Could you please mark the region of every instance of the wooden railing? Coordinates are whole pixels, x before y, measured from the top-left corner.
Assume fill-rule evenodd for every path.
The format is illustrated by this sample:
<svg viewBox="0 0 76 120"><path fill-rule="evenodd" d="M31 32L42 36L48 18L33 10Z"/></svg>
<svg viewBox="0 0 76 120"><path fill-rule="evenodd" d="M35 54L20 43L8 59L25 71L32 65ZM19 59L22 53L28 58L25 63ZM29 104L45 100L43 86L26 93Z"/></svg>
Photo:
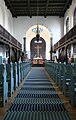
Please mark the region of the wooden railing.
<svg viewBox="0 0 76 120"><path fill-rule="evenodd" d="M54 50L56 50L61 47L68 44L68 43L73 41L74 39L75 37L76 39L76 24L72 29L67 32L66 35L63 36L54 46Z"/></svg>
<svg viewBox="0 0 76 120"><path fill-rule="evenodd" d="M5 28L0 25L0 39L1 37L0 41L9 45L11 45L17 48L17 49L22 50L22 45L9 33Z"/></svg>

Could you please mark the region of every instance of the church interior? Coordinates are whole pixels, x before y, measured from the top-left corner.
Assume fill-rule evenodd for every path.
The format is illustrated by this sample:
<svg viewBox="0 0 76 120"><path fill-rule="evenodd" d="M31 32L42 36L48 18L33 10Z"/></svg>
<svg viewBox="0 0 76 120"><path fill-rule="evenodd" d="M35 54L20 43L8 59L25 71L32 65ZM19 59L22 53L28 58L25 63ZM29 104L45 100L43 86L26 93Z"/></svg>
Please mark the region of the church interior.
<svg viewBox="0 0 76 120"><path fill-rule="evenodd" d="M0 0L0 120L76 120L76 0Z"/></svg>

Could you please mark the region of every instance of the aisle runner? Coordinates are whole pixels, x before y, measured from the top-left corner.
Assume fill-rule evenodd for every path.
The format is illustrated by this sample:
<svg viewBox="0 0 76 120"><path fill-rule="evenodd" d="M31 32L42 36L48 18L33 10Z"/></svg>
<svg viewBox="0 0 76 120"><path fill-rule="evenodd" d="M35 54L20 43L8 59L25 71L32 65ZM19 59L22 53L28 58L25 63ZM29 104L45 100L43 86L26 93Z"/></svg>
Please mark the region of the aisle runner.
<svg viewBox="0 0 76 120"><path fill-rule="evenodd" d="M32 68L32 70L28 76L24 84L23 85L23 86L18 93L10 107L6 113L3 120L71 120L67 110L65 108L58 95L53 87L53 86L48 78L48 77L45 73L44 69L40 67L40 68L38 67L36 68Z"/></svg>

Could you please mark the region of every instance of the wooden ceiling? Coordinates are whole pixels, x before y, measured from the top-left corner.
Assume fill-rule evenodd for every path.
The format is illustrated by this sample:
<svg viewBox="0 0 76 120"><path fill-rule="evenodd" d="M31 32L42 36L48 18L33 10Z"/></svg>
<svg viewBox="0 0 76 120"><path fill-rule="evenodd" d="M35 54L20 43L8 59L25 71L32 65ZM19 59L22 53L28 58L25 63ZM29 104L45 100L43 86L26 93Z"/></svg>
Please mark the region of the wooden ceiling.
<svg viewBox="0 0 76 120"><path fill-rule="evenodd" d="M7 7L11 12L13 17L22 16L30 16L28 17L37 16L45 16L43 17L52 16L58 16L63 17L66 11L70 6L72 2L72 0L4 0Z"/></svg>

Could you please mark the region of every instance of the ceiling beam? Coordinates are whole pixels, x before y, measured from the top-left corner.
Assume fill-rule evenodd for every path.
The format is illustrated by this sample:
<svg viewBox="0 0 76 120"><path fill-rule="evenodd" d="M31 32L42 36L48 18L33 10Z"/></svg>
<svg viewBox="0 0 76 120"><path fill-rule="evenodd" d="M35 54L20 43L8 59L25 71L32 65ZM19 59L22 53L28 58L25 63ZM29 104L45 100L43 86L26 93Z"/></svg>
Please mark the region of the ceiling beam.
<svg viewBox="0 0 76 120"><path fill-rule="evenodd" d="M53 13L49 14L48 12L47 16L59 16L60 13ZM19 16L28 16L30 15L22 12L22 14L18 13L16 14ZM32 16L37 16L36 13L32 13ZM40 14L38 15L40 16L44 16L44 14L42 13Z"/></svg>
<svg viewBox="0 0 76 120"><path fill-rule="evenodd" d="M24 6L25 5L26 7L27 3L28 2L22 2L24 1L19 2L15 1L10 3L13 5L11 6L18 6L23 5ZM59 2L54 3L50 3L49 1L49 5L58 6L64 6L65 5L65 1L64 3L61 2L57 3ZM46 2L39 2L38 5L40 6L43 5L43 6L46 5ZM38 4L36 2L30 2L31 5L36 6Z"/></svg>
<svg viewBox="0 0 76 120"><path fill-rule="evenodd" d="M46 8L45 13L45 17L46 19L48 9L49 1L50 0L47 0Z"/></svg>
<svg viewBox="0 0 76 120"><path fill-rule="evenodd" d="M45 17L53 15L55 15L53 16L57 15L61 17L65 14L66 11L69 7L72 2L72 0L4 0L8 9L11 11L12 15L12 16L17 17L18 15L25 16L23 15L28 16L31 18L34 14L34 16L41 16L41 15Z"/></svg>
<svg viewBox="0 0 76 120"><path fill-rule="evenodd" d="M66 4L61 2L57 3L59 2L54 3L50 3L49 1L49 5L56 6L64 6Z"/></svg>
<svg viewBox="0 0 76 120"><path fill-rule="evenodd" d="M30 0L28 0L28 7L30 15L30 19L32 17L31 12Z"/></svg>
<svg viewBox="0 0 76 120"><path fill-rule="evenodd" d="M65 0L50 0L50 3L57 3L55 2L59 3L62 2L60 3L65 3L67 1Z"/></svg>
<svg viewBox="0 0 76 120"><path fill-rule="evenodd" d="M73 0L67 0L64 7L63 8L61 12L60 17L64 15L64 14L67 9L67 7L69 7L72 1Z"/></svg>
<svg viewBox="0 0 76 120"><path fill-rule="evenodd" d="M12 14L12 16L17 17L17 15L16 15L11 3L10 0L7 0L7 1L11 9L10 10ZM6 0L5 0L5 1L6 1Z"/></svg>

